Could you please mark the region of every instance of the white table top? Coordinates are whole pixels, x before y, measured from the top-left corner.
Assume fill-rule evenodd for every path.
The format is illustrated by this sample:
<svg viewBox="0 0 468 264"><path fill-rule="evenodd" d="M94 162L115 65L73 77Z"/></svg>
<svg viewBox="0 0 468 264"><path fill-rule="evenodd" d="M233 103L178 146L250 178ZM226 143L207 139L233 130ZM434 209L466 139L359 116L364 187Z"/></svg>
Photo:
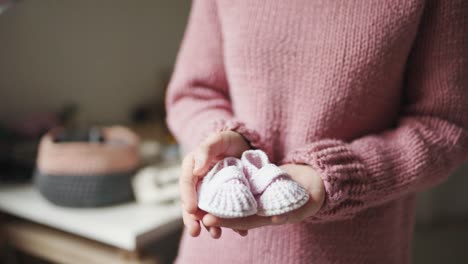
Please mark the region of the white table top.
<svg viewBox="0 0 468 264"><path fill-rule="evenodd" d="M133 250L153 241L182 226L180 206L176 204L162 205L129 203L115 206L87 209L78 209L58 207L45 200L31 184L22 184L20 185L0 185L0 211L34 222L45 225L64 231L120 248L128 250Z"/></svg>

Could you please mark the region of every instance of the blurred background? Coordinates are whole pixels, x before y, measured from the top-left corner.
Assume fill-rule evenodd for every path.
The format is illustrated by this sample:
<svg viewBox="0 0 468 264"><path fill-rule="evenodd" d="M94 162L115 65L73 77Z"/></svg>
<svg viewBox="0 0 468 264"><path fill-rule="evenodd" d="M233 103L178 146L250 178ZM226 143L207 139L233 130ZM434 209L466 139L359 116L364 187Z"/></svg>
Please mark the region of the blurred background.
<svg viewBox="0 0 468 264"><path fill-rule="evenodd" d="M0 98L7 98L0 106L0 118L7 118L39 111L55 110L70 102L78 103L83 111L84 118L90 122L108 123L129 122L129 113L139 104L145 103L153 99L155 104L162 102L166 82L172 68L186 22L190 4L189 0L159 1L142 0L138 1L120 0L86 1L54 1L50 0L38 1L27 1L19 1L16 6L0 16L0 28L1 46L0 53L1 91Z"/></svg>
<svg viewBox="0 0 468 264"><path fill-rule="evenodd" d="M12 1L0 0L0 263L106 263L116 261L124 263L171 263L176 253L182 227L175 185L180 162L178 148L164 124L164 95L184 30L190 6L190 0L155 1L151 0L80 0L33 0ZM468 263L465 247L468 243L468 165L457 171L449 181L431 191L421 194L419 199L413 249L414 263ZM97 152L101 151L110 157L92 172L73 171L73 162L63 168L54 166L52 161L77 145L82 149L95 148L96 140L101 144ZM125 197L103 197L95 193L106 188L106 182L121 182L112 189L120 188L129 194ZM39 142L46 132L57 126L63 127L50 134L52 144ZM116 165L121 157L131 157L134 163ZM109 148L114 142L120 142L119 147ZM75 158L86 163L85 156ZM50 188L52 182L61 188Z"/></svg>

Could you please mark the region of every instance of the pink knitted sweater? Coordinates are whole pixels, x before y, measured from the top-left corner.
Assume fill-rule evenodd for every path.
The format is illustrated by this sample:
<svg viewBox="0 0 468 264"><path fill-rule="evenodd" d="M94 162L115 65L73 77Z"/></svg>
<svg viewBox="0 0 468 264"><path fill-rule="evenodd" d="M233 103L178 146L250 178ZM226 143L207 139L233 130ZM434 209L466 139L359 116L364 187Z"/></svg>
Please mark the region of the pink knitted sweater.
<svg viewBox="0 0 468 264"><path fill-rule="evenodd" d="M315 0L275 0L263 1L195 0L187 29L167 96L168 124L185 150L193 149L209 132L232 129L243 134L253 146L265 150L273 162L309 164L321 174L326 188L326 201L319 213L299 224L253 229L245 239L227 229L220 240L212 240L204 229L200 237L192 238L184 233L178 259L178 263L408 263L410 256L410 246L414 216L414 193L443 181L455 167L466 159L468 147L468 0L371 0L349 1Z"/></svg>

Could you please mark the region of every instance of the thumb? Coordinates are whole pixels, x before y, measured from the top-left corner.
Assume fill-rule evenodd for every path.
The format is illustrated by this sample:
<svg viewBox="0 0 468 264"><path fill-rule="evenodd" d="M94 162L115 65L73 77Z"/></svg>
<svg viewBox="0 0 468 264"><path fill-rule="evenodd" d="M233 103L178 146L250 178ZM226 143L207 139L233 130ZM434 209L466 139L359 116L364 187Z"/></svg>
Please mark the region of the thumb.
<svg viewBox="0 0 468 264"><path fill-rule="evenodd" d="M207 138L197 149L194 153L194 168L193 173L196 175L201 175L207 172L211 165L222 159L224 153L228 146L226 146L226 141L225 137L221 134L216 134Z"/></svg>

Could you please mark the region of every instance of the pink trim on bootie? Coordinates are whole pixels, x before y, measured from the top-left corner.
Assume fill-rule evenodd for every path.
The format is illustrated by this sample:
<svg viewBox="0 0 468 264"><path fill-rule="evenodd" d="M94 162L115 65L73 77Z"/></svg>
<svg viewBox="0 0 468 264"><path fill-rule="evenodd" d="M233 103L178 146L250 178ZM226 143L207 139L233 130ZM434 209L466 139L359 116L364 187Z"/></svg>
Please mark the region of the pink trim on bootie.
<svg viewBox="0 0 468 264"><path fill-rule="evenodd" d="M102 129L104 139L104 143L73 142L67 142L57 143L53 141L57 131L52 131L46 134L42 139L39 146L37 162L37 166L40 171L49 175L95 175L129 171L137 168L140 163L140 158L138 150L139 139L133 132L124 127L115 126Z"/></svg>

